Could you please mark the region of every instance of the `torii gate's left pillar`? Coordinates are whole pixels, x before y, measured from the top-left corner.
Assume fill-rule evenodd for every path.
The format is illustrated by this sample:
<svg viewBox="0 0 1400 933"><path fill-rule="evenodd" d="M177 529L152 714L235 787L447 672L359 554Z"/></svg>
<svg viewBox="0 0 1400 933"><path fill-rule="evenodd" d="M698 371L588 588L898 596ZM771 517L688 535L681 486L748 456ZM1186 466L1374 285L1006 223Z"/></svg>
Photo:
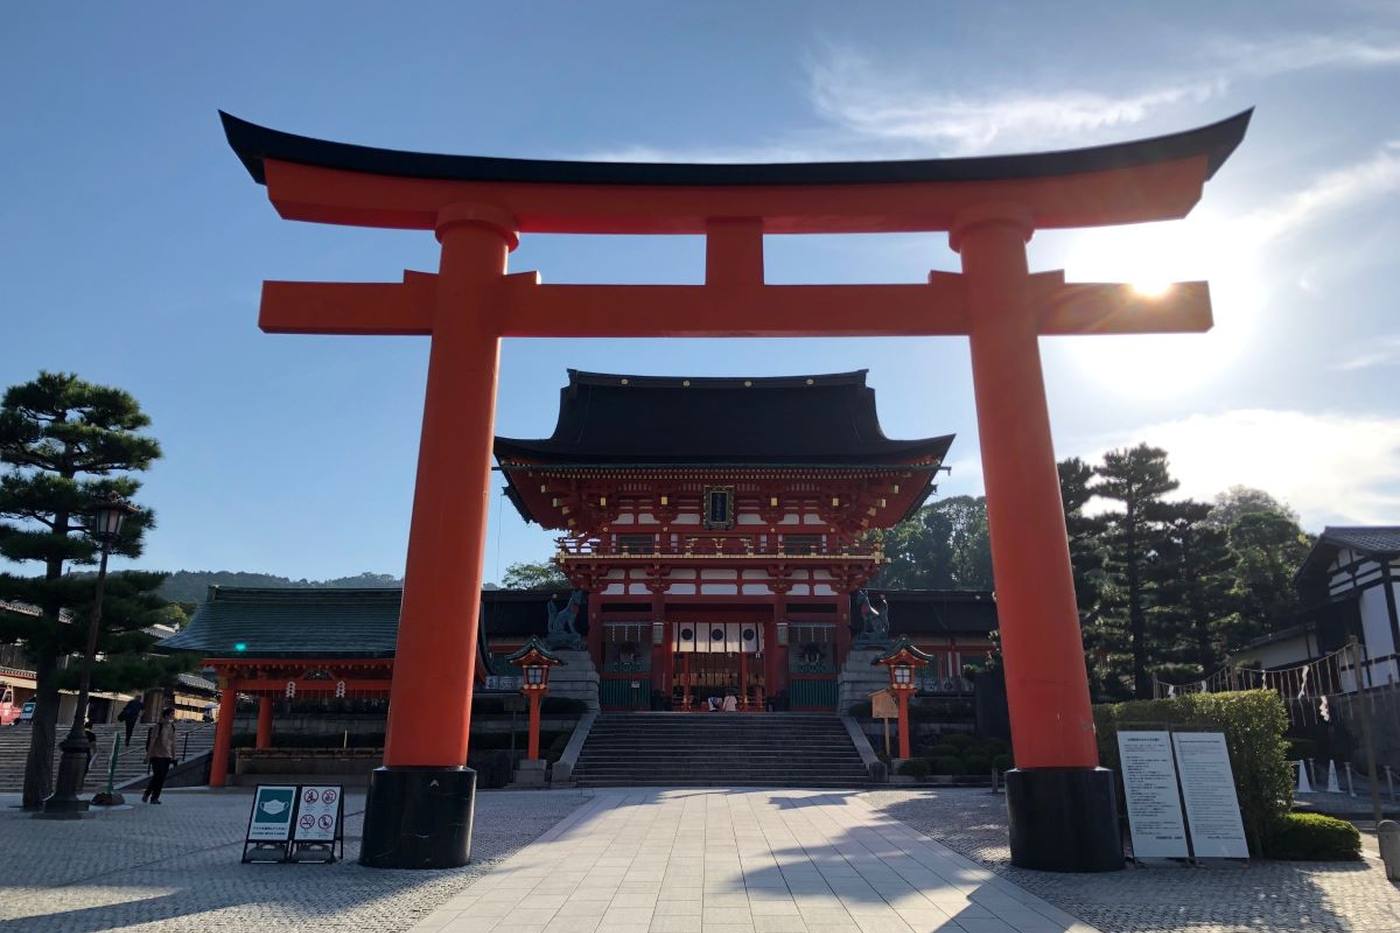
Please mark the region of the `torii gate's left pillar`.
<svg viewBox="0 0 1400 933"><path fill-rule="evenodd" d="M366 866L393 868L446 868L469 862L476 775L466 764L478 621L491 482L490 468L501 327L499 310L490 306L486 292L505 273L507 253L519 242L512 217L492 208L456 204L439 212L436 233L442 247L432 325L431 349L410 536L390 702L384 766L372 773L366 804L360 862Z"/></svg>

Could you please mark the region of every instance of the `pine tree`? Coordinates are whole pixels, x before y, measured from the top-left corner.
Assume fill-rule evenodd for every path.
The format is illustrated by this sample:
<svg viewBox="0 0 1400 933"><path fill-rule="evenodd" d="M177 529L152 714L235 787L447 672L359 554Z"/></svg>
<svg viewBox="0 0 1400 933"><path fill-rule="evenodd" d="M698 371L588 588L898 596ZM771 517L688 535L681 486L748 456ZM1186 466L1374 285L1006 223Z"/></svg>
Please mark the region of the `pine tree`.
<svg viewBox="0 0 1400 933"><path fill-rule="evenodd" d="M1085 514L1085 507L1095 494L1091 485L1095 469L1080 458L1069 458L1057 464L1066 524L1077 607L1086 654L1086 665L1091 679L1091 690L1096 698L1117 698L1107 682L1113 677L1109 658L1113 640L1102 624L1104 593L1108 581L1104 535L1106 523L1101 516Z"/></svg>
<svg viewBox="0 0 1400 933"><path fill-rule="evenodd" d="M882 587L941 589L955 588L980 590L993 588L990 545L984 497L954 496L939 500L918 510L914 515L878 536L887 559L875 586Z"/></svg>
<svg viewBox="0 0 1400 933"><path fill-rule="evenodd" d="M135 400L122 390L90 384L70 374L42 372L36 380L9 388L0 401L0 462L9 468L0 478L0 557L22 564L37 563L44 569L38 577L0 573L0 598L36 607L39 613L0 613L0 643L18 644L34 664L37 682L36 708L25 775L23 806L35 809L50 792L59 691L76 677L76 671L60 671L60 660L83 650L95 585L94 575L66 573L69 568L94 565L99 547L86 533L84 520L98 498L114 493L130 499L141 486L128 472L147 469L161 454L157 441L138 432L150 423ZM179 661L141 661L152 640L139 629L161 619L164 602L152 593L164 575L130 572L109 575L103 609L102 664L94 669L94 687L125 688L133 681L170 675ZM140 556L144 533L154 525L151 510L141 510L127 519L111 553L128 558Z"/></svg>
<svg viewBox="0 0 1400 933"><path fill-rule="evenodd" d="M1210 674L1224 662L1226 647L1224 633L1234 616L1236 605L1234 593L1236 559L1229 547L1226 532L1210 523L1211 504L1189 500L1160 504L1161 527L1147 573L1155 603L1149 611L1150 628L1157 634L1164 649L1159 660L1182 665L1169 679L1193 679Z"/></svg>
<svg viewBox="0 0 1400 933"><path fill-rule="evenodd" d="M1130 647L1134 695L1140 699L1150 698L1153 691L1146 666L1150 650L1147 626L1148 592L1143 575L1144 565L1150 555L1159 526L1159 508L1163 495L1177 488L1178 484L1169 474L1166 451L1141 444L1135 447L1106 453L1103 464L1096 469L1096 481L1091 490L1095 495L1122 503L1123 511L1107 513L1108 533L1105 539L1108 549L1110 569L1121 579L1121 596L1126 612L1126 632Z"/></svg>

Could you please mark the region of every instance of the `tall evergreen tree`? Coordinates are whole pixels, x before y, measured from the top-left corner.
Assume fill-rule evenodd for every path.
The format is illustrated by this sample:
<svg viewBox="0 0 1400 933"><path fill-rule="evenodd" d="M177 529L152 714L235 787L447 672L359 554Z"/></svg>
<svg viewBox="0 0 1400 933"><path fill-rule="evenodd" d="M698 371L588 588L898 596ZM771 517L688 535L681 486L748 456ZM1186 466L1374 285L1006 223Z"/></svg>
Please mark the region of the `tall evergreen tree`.
<svg viewBox="0 0 1400 933"><path fill-rule="evenodd" d="M1157 537L1154 559L1147 566L1147 579L1154 591L1154 604L1149 611L1150 628L1157 633L1164 649L1160 659L1183 665L1183 677L1206 676L1222 664L1226 648L1224 632L1234 617L1236 605L1234 594L1236 560L1229 547L1226 533L1208 521L1213 507L1206 503L1189 500L1160 504L1161 529Z"/></svg>
<svg viewBox="0 0 1400 933"><path fill-rule="evenodd" d="M39 613L0 613L0 643L18 644L34 664L37 682L36 706L24 785L23 806L35 809L50 792L59 691L77 672L59 670L60 659L83 651L95 584L94 575L66 573L69 568L94 565L99 547L86 533L85 521L96 500L113 492L130 499L141 485L128 472L146 469L161 454L157 441L139 432L150 423L135 400L122 390L89 384L69 374L43 372L34 381L9 388L0 401L0 463L9 468L0 477L0 556L17 563L38 563L43 573L34 577L0 573L0 598L36 607ZM109 575L103 615L104 631L98 647L105 660L94 672L94 686L110 689L169 673L173 661L143 663L140 659L151 642L139 629L160 619L164 602L152 593L164 575L132 572ZM111 553L126 557L139 557L145 532L154 525L152 511L142 510L128 518Z"/></svg>
<svg viewBox="0 0 1400 933"><path fill-rule="evenodd" d="M1069 458L1057 464L1059 475L1078 612L1093 696L1100 699L1118 698L1108 683L1113 677L1110 655L1113 640L1102 624L1102 610L1108 578L1104 537L1106 522L1102 516L1086 514L1085 508L1094 495L1092 484L1095 469L1081 458Z"/></svg>
<svg viewBox="0 0 1400 933"><path fill-rule="evenodd" d="M955 496L937 500L882 535L882 546L887 559L876 585L882 587L944 589L993 589L990 545L984 497Z"/></svg>
<svg viewBox="0 0 1400 933"><path fill-rule="evenodd" d="M1170 475L1165 450L1141 444L1135 447L1107 452L1102 465L1096 469L1096 481L1092 488L1093 494L1122 504L1122 511L1107 512L1108 532L1106 539L1111 570L1121 578L1121 595L1126 617L1126 631L1130 647L1134 695L1140 699L1151 698L1152 689L1147 667L1149 651L1147 624L1148 595L1143 573L1144 565L1152 551L1159 525L1161 498L1179 485Z"/></svg>

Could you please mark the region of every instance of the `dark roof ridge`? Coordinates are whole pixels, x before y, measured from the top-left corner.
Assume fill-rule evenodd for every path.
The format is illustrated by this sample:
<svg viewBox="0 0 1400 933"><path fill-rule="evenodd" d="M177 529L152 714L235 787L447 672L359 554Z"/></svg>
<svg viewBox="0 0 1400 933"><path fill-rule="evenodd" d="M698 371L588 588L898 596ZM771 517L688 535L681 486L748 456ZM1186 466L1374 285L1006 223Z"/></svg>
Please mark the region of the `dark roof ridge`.
<svg viewBox="0 0 1400 933"><path fill-rule="evenodd" d="M569 385L632 386L655 388L799 388L809 386L854 385L865 386L868 369L836 373L814 374L797 374L785 376L669 376L590 372L569 368Z"/></svg>

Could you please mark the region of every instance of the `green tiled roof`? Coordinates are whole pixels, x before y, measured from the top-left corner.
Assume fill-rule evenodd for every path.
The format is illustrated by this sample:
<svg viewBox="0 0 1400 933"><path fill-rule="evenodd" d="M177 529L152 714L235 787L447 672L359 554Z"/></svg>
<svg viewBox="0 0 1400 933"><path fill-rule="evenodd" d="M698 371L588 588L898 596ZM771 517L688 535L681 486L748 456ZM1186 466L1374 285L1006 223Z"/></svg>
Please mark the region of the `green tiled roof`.
<svg viewBox="0 0 1400 933"><path fill-rule="evenodd" d="M398 588L255 588L214 586L189 623L178 633L156 644L160 650L197 652L207 657L344 657L387 658L394 654L402 591Z"/></svg>

